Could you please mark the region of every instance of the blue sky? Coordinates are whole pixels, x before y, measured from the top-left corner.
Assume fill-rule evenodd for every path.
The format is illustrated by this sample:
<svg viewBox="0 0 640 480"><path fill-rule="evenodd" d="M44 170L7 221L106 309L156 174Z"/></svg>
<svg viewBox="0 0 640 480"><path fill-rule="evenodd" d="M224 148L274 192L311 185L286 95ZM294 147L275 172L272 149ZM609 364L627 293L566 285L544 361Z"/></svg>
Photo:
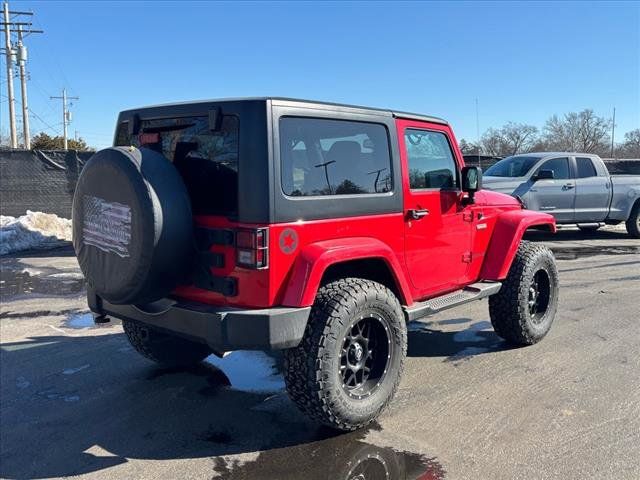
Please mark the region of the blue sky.
<svg viewBox="0 0 640 480"><path fill-rule="evenodd" d="M480 131L512 121L541 125L551 115L590 108L607 117L616 106L617 141L628 130L640 127L640 2L467 3L399 2L312 3L116 2L46 2L12 1L10 9L35 11L35 27L45 29L45 34L29 36L30 108L40 117L32 119L32 131L61 132L60 103L49 100L49 95L59 95L63 86L81 100L74 102L71 135L76 131L92 145L100 147L110 144L117 112L125 108L165 102L224 97L272 95L298 97L401 109L440 116L450 120L459 138L476 139L476 98L478 98ZM2 131L8 129L4 65L2 72Z"/></svg>

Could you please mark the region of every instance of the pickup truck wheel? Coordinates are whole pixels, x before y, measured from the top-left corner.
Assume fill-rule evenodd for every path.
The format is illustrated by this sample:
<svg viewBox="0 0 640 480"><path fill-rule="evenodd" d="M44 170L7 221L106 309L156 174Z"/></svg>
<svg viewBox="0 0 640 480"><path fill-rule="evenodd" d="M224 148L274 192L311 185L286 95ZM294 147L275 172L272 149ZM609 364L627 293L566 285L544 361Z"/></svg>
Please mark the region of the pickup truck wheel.
<svg viewBox="0 0 640 480"><path fill-rule="evenodd" d="M626 222L626 227L628 234L634 238L640 238L640 201L637 201L632 209L629 217Z"/></svg>
<svg viewBox="0 0 640 480"><path fill-rule="evenodd" d="M148 359L167 367L185 367L198 363L211 354L210 348L206 345L188 340L177 336L165 333L151 327L135 322L124 320L122 322L124 331L130 343L136 351Z"/></svg>
<svg viewBox="0 0 640 480"><path fill-rule="evenodd" d="M557 308L558 296L558 275L554 257L551 251L545 246L528 242L521 242L507 277L498 293L489 298L489 308L491 321L495 331L498 335L510 343L518 345L531 345L541 340L548 332L554 319Z"/></svg>
<svg viewBox="0 0 640 480"><path fill-rule="evenodd" d="M299 346L285 351L284 374L287 389L291 398L304 413L330 427L346 431L363 427L377 418L394 396L400 380L406 355L407 341L406 325L399 301L389 289L379 283L359 278L344 278L330 283L320 288L313 306L304 336Z"/></svg>

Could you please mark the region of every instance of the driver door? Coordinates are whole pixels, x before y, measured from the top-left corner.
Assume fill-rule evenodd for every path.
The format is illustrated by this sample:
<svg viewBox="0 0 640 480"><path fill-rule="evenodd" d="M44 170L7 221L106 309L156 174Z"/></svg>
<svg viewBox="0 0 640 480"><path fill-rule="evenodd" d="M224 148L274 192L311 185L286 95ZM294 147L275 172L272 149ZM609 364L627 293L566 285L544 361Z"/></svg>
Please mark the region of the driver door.
<svg viewBox="0 0 640 480"><path fill-rule="evenodd" d="M575 219L575 200L576 196L575 181L571 172L569 158L565 157L559 157L553 159L547 160L539 167L537 168L533 178L542 170L550 170L554 172L554 178L537 180L530 191L537 201L537 209L550 214L554 216L558 222L567 223L572 223Z"/></svg>
<svg viewBox="0 0 640 480"><path fill-rule="evenodd" d="M460 186L460 161L452 147L454 140L446 126L406 120L397 120L403 172L404 206L405 261L411 282L422 298L458 288L463 284L471 259L472 212L470 207L462 204L462 192Z"/></svg>

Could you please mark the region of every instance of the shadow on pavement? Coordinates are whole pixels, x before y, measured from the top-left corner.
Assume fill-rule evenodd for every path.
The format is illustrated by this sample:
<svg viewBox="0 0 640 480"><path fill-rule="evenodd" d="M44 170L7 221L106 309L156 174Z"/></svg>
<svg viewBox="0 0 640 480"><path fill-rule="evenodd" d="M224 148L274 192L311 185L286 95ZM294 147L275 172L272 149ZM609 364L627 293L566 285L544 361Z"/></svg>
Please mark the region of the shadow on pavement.
<svg viewBox="0 0 640 480"><path fill-rule="evenodd" d="M68 244L59 247L46 249L38 249L17 251L4 256L1 258L14 258L18 257L25 258L37 258L60 257L75 257L75 252L70 241Z"/></svg>
<svg viewBox="0 0 640 480"><path fill-rule="evenodd" d="M537 242L545 242L558 260L572 260L600 255L620 255L640 253L640 242L630 237L627 233L622 231L600 230L591 232L574 229L561 229L555 234L539 231L528 231L525 235L525 240Z"/></svg>
<svg viewBox="0 0 640 480"><path fill-rule="evenodd" d="M364 441L365 432L343 435L318 427L300 414L282 390L261 393L234 389L224 372L209 363L203 363L187 370L168 370L154 367L133 351L122 333L90 336L47 336L1 345L1 394L0 477L12 479L69 476L100 471L126 462L129 458L157 460L212 458L213 471L226 479L243 478L323 478L348 479L443 478L443 471L435 461L418 454L373 446ZM258 455L246 464L225 456L259 451Z"/></svg>
<svg viewBox="0 0 640 480"><path fill-rule="evenodd" d="M489 321L474 322L469 318L454 318L435 323L427 323L413 322L409 324L408 341L408 357L445 357L445 361L455 361L464 359L471 356L515 348L508 344L495 334ZM452 331L445 331L437 328L439 324L450 324L458 326L468 325L460 330Z"/></svg>

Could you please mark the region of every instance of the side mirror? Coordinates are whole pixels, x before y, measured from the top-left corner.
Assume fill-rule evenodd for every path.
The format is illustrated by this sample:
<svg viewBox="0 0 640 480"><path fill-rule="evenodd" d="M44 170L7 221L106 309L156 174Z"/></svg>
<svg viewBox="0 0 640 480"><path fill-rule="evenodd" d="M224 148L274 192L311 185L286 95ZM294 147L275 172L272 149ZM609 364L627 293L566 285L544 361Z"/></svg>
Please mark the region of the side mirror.
<svg viewBox="0 0 640 480"><path fill-rule="evenodd" d="M478 167L474 166L465 166L462 170L462 191L468 193L469 197L469 202L474 204L474 197L476 192L482 189L482 169Z"/></svg>
<svg viewBox="0 0 640 480"><path fill-rule="evenodd" d="M553 170L541 170L535 175L534 180L539 180L552 179L556 178Z"/></svg>

